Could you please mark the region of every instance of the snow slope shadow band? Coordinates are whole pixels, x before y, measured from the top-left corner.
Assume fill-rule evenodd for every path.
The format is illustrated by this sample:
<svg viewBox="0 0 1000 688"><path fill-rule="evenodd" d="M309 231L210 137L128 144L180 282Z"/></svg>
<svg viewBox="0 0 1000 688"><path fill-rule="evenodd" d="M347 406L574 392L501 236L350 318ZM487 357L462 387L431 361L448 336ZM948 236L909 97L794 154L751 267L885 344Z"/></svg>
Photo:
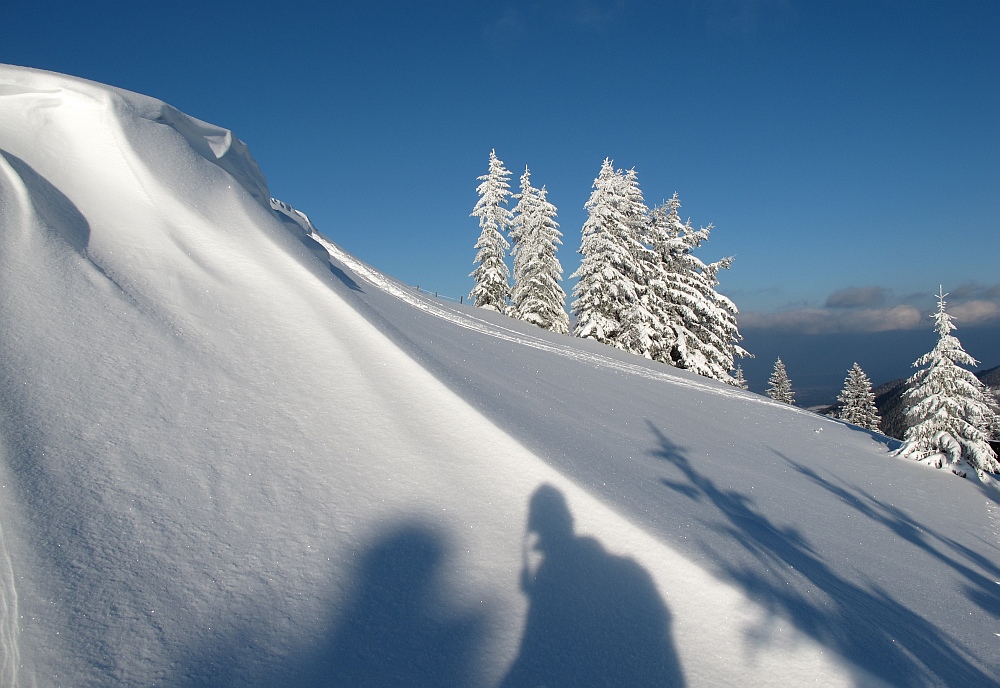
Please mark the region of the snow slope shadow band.
<svg viewBox="0 0 1000 688"><path fill-rule="evenodd" d="M9 554L3 529L0 524L0 687L13 688L18 684L17 675L20 662L19 655L19 621L18 602L13 565Z"/></svg>
<svg viewBox="0 0 1000 688"><path fill-rule="evenodd" d="M364 291L349 275L331 261L327 259L330 257L327 254L326 261L330 270L343 284L353 291L362 292Z"/></svg>
<svg viewBox="0 0 1000 688"><path fill-rule="evenodd" d="M0 149L0 156L20 179L20 184L27 196L30 207L25 209L34 214L43 229L71 248L85 260L98 273L124 295L128 295L127 290L96 260L89 250L91 231L89 222L72 200L26 162L5 150Z"/></svg>

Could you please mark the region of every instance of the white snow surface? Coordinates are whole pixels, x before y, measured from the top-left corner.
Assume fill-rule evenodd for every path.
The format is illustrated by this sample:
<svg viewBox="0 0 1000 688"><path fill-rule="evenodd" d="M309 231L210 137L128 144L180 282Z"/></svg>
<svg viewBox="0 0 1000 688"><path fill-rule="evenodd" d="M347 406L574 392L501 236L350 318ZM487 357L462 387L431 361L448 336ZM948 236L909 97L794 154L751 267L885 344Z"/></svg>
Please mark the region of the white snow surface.
<svg viewBox="0 0 1000 688"><path fill-rule="evenodd" d="M1000 685L1000 501L995 487L888 455L888 440L879 435L586 341L546 332L492 312L438 302L366 266L314 231L306 216L275 200L245 145L228 131L191 118L154 99L75 78L0 65L0 686L847 686Z"/></svg>

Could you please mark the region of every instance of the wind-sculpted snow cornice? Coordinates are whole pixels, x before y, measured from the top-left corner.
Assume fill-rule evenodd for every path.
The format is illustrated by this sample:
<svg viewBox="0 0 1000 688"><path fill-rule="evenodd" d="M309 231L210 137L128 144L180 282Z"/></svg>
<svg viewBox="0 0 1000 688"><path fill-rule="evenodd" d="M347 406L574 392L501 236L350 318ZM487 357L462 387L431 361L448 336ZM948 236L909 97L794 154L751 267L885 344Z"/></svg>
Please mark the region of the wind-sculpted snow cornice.
<svg viewBox="0 0 1000 688"><path fill-rule="evenodd" d="M210 124L189 116L164 103L160 103L159 113L148 119L171 127L187 140L193 149L207 160L214 163L227 172L265 208L271 210L271 198L266 179L245 143L235 136L230 130Z"/></svg>

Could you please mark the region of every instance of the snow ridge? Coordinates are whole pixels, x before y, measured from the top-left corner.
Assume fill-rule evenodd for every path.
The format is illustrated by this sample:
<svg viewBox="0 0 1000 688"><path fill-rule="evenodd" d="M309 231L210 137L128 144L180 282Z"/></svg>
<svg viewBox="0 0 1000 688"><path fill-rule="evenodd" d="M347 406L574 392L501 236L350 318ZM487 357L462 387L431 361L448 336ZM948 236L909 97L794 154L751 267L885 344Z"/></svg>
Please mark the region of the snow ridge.
<svg viewBox="0 0 1000 688"><path fill-rule="evenodd" d="M280 215L288 218L299 226L306 234L313 235L319 234L306 214L298 210L286 203L278 199L270 198L270 208Z"/></svg>
<svg viewBox="0 0 1000 688"><path fill-rule="evenodd" d="M230 130L207 123L185 114L167 104L160 104L159 112L152 116L142 113L138 113L144 117L169 126L185 138L194 150L207 160L214 163L227 172L265 208L270 208L270 195L266 179L243 141L234 136Z"/></svg>

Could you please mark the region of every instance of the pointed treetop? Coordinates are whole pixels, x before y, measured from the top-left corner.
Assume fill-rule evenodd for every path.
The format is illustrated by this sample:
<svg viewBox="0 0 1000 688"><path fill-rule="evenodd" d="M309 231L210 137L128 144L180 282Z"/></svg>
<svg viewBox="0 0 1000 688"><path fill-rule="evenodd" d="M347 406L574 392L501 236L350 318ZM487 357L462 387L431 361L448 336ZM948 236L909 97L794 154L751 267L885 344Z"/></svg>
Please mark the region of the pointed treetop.
<svg viewBox="0 0 1000 688"><path fill-rule="evenodd" d="M945 310L946 303L944 299L949 295L943 292L943 287L939 284L939 293L935 295L938 300L938 308L936 312L930 316L935 320L935 331L941 336L946 336L957 327L952 323L953 318Z"/></svg>

